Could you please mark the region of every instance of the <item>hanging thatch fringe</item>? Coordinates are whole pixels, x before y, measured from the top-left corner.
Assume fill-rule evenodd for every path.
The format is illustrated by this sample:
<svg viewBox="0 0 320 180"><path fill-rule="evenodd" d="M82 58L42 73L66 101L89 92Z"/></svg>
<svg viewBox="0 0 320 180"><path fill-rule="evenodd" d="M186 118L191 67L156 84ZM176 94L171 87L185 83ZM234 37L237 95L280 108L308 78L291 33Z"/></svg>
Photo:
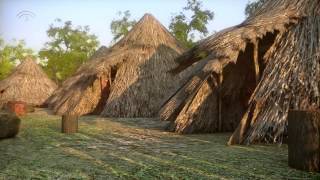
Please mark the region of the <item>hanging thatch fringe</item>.
<svg viewBox="0 0 320 180"><path fill-rule="evenodd" d="M292 79L296 70L287 75L286 72L290 72L289 65L283 66L279 65L285 60L279 58L287 56L293 60L299 51L297 50L283 54L284 49L275 47L279 41L281 41L279 47L290 46L299 42L298 39L293 42L284 39L288 34L302 22L311 17L314 21L312 27L318 25L310 11L319 11L319 1L309 0L295 0L291 1L287 0L281 1L276 0L274 1L267 1L256 13L241 24L218 33L202 41L189 51L185 53L176 60L180 64L171 72L178 73L196 62L203 63L202 70L194 70L195 76L186 84L195 85L187 91L188 86L181 88L163 107L160 112L162 119L172 121L170 126L172 130L182 133L211 132L232 131L237 127L240 120L243 119L237 131L244 134L255 121L249 121L245 123L245 119L262 118L259 107L265 107L269 109L274 106L270 103L272 96L267 99L262 98L267 94L261 93L261 98L255 102L250 98L253 93L257 93L257 88L263 87L267 89L273 89L277 79L284 80L278 75L283 73ZM263 115L265 122L270 122L270 118L274 117L272 121L280 122L285 119L286 109L283 110L281 115L273 112L276 117L270 115ZM222 84L217 86L211 82L219 81L198 77L207 77L211 74L220 74L222 71L223 79ZM265 123L257 122L256 128L262 131L251 133L249 144L262 132L266 133L267 129L273 126L261 128L257 127ZM276 133L270 136L275 137L282 135L281 129L286 126L284 123L277 123L274 127ZM320 30L312 30L313 34L308 34L316 39L309 39L309 42L318 41L315 34ZM308 91L307 96L312 97L318 101L317 95L311 95ZM278 56L277 60L270 55L275 51ZM318 83L313 83L313 89L319 86ZM269 81L272 76L278 77ZM319 77L316 73L311 77ZM307 34L300 34L300 38L306 38L301 36ZM309 50L305 47L299 50ZM222 118L222 128L219 127ZM277 64L277 66L269 65L273 63ZM314 70L311 72L318 72L320 71ZM311 65L316 68L315 64Z"/></svg>
<svg viewBox="0 0 320 180"><path fill-rule="evenodd" d="M276 42L267 54L266 59L270 59L267 67L259 85L252 96L250 101L250 105L247 114L257 114L252 117L244 117L241 122L239 127L230 139L229 144L240 143L248 144L256 141L281 142L287 130L287 116L289 109L311 109L320 107L320 88L319 84L320 76L320 60L319 56L320 48L320 16L319 12L320 6L320 1L305 1L304 6L307 16L295 26L291 27L289 31L276 39Z"/></svg>

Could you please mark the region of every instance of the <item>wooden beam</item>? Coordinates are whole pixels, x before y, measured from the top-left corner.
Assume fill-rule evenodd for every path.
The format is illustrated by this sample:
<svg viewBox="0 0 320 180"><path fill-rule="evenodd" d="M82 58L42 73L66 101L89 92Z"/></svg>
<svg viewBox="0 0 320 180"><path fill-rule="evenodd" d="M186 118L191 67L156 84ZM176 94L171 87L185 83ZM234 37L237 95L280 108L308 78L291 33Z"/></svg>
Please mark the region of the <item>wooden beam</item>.
<svg viewBox="0 0 320 180"><path fill-rule="evenodd" d="M223 73L219 74L218 85L218 131L221 132L222 130L222 98L221 96L222 92L222 88L223 74L221 74Z"/></svg>
<svg viewBox="0 0 320 180"><path fill-rule="evenodd" d="M257 40L255 44L254 42L254 60L255 72L256 86L259 82L260 78L260 74L259 59L259 41Z"/></svg>

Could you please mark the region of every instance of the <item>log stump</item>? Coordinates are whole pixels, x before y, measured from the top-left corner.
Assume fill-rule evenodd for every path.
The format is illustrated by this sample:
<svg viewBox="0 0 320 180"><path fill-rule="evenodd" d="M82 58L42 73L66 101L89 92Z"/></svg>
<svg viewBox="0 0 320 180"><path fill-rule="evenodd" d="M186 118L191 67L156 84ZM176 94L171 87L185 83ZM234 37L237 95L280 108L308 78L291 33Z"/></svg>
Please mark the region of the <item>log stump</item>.
<svg viewBox="0 0 320 180"><path fill-rule="evenodd" d="M290 167L301 170L308 171L314 171L319 172L320 168L320 123L320 111L303 111L293 110L289 111L288 118L288 161Z"/></svg>
<svg viewBox="0 0 320 180"><path fill-rule="evenodd" d="M15 136L18 134L20 127L21 120L14 114L7 112L0 112L0 139L16 137Z"/></svg>
<svg viewBox="0 0 320 180"><path fill-rule="evenodd" d="M62 118L62 133L70 134L74 133L77 133L78 131L78 122L79 116L75 115L71 115L67 114L69 115L63 115Z"/></svg>

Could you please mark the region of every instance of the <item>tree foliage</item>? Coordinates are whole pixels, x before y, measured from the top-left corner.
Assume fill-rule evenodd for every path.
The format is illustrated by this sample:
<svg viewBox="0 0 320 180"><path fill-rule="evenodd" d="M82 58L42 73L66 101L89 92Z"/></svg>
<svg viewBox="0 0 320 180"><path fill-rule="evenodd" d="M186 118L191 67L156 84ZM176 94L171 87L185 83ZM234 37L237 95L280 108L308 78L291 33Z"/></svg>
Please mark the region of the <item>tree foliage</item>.
<svg viewBox="0 0 320 180"><path fill-rule="evenodd" d="M199 33L201 37L202 36L207 36L208 32L207 26L209 22L209 21L213 20L214 16L214 12L209 10L203 10L202 8L202 4L200 1L196 0L188 0L187 5L179 14L172 17L171 20L169 27L170 30L173 34L181 43L187 47L191 47L194 45L195 37L195 33ZM191 17L189 18L187 17L186 13L191 13Z"/></svg>
<svg viewBox="0 0 320 180"><path fill-rule="evenodd" d="M129 10L123 12L119 11L118 13L119 19L115 19L112 21L110 26L112 34L113 34L114 38L113 37L113 42L116 42L127 34L130 30L136 23L136 21L134 20L130 20L131 16L131 14Z"/></svg>
<svg viewBox="0 0 320 180"><path fill-rule="evenodd" d="M11 72L17 64L18 64L26 58L26 56L31 56L35 57L32 50L26 47L26 43L22 40L16 41L15 39L14 43L10 44L6 44L3 39L0 38L0 80L1 80L7 77Z"/></svg>
<svg viewBox="0 0 320 180"><path fill-rule="evenodd" d="M71 21L67 21L62 23L60 19L55 20L58 24L51 24L49 29L47 30L47 34L50 39L45 45L45 47L39 53L40 58L46 60L45 66L45 70L49 76L58 83L64 80L73 74L79 66L89 59L89 58L95 51L99 44L96 36L89 33L90 30L88 26L81 27L83 26L74 27Z"/></svg>
<svg viewBox="0 0 320 180"><path fill-rule="evenodd" d="M267 1L268 0L257 0L253 1L249 1L246 7L245 12L246 16L248 17L252 16L257 9Z"/></svg>

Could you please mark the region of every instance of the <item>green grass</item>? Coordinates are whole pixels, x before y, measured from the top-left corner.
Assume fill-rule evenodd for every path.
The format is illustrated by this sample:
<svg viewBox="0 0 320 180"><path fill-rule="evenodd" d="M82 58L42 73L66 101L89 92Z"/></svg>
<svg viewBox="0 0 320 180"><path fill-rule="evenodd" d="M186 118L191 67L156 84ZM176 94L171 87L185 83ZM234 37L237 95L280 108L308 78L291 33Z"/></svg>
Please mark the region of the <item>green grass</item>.
<svg viewBox="0 0 320 180"><path fill-rule="evenodd" d="M166 123L148 119L103 119L92 116L83 117L80 121L80 132L73 135L60 134L60 120L58 116L47 115L44 111L38 111L23 118L20 134L15 138L0 141L0 179L68 179L72 178L79 179L315 179L320 176L315 173L308 173L292 169L287 166L287 146L265 145L243 146L235 146L229 147L225 145L230 134L191 135L185 136L166 132L162 130Z"/></svg>

